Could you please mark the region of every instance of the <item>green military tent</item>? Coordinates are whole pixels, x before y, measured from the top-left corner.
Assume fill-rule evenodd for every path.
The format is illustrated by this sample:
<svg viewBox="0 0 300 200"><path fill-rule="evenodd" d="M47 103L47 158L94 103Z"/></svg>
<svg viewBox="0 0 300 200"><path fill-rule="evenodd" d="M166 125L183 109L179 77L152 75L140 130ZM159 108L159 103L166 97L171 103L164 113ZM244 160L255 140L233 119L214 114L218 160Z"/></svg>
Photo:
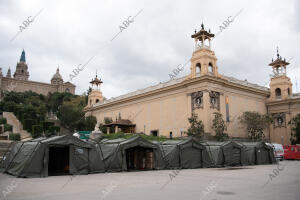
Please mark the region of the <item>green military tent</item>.
<svg viewBox="0 0 300 200"><path fill-rule="evenodd" d="M245 162L246 156L245 151L245 147L243 144L233 141L227 141L225 142L205 142L201 144L208 146L207 147L208 151L209 151L212 158L216 167L233 166L241 166L246 164L246 160Z"/></svg>
<svg viewBox="0 0 300 200"><path fill-rule="evenodd" d="M49 175L70 174L87 174L89 171L89 150L93 148L93 145L70 135L65 135L63 136L56 136L48 138L40 138L29 141L14 143L6 154L0 166L4 172L21 177L44 177Z"/></svg>
<svg viewBox="0 0 300 200"><path fill-rule="evenodd" d="M105 172L106 170L106 165L104 159L104 155L101 147L100 144L96 143L93 140L93 147L89 152L89 173L96 173Z"/></svg>
<svg viewBox="0 0 300 200"><path fill-rule="evenodd" d="M245 160L248 165L253 165L268 164L272 164L276 163L276 159L274 153L273 148L263 142L242 142L242 144L246 147L245 150L246 158Z"/></svg>
<svg viewBox="0 0 300 200"><path fill-rule="evenodd" d="M0 164L0 171L21 177L45 177L50 175L71 174L79 174L96 173L110 171L144 170L161 169L169 169L180 168L185 169L196 168L234 166L243 165L277 163L274 154L273 149L264 143L240 143L232 141L224 142L199 142L192 138L188 138L184 140L171 140L163 142L151 142L139 136L126 139L121 138L112 140L92 141L87 142L70 135L66 135L47 138L40 138L24 142L13 142Z"/></svg>
<svg viewBox="0 0 300 200"><path fill-rule="evenodd" d="M97 147L100 150L97 152L101 153L107 171L116 171L139 170L163 169L164 165L162 155L160 149L158 145L138 136L139 137L134 137L127 139L122 138L111 140L103 140L99 143Z"/></svg>
<svg viewBox="0 0 300 200"><path fill-rule="evenodd" d="M189 138L185 140L178 140L166 141L160 144L161 149L164 155L165 167L170 169L174 168L178 168L189 169L195 168L212 167L213 165L213 161L208 151L207 150L206 146L198 142L193 138Z"/></svg>

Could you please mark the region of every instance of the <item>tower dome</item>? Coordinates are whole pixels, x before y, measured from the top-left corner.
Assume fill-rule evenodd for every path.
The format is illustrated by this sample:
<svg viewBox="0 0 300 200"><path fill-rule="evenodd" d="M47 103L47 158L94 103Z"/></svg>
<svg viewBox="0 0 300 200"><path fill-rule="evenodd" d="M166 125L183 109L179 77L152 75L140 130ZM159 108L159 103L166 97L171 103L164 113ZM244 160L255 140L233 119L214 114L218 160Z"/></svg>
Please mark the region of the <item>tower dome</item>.
<svg viewBox="0 0 300 200"><path fill-rule="evenodd" d="M63 79L59 72L59 68L57 68L56 72L53 76L51 80L51 84L58 85L59 84L63 84Z"/></svg>

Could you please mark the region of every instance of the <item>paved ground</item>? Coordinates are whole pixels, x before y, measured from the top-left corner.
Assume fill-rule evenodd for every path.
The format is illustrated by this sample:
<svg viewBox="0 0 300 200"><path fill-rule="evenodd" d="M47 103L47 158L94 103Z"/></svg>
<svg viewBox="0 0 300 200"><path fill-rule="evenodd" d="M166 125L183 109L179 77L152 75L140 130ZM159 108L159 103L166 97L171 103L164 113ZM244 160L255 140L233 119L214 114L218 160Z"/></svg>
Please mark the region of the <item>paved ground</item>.
<svg viewBox="0 0 300 200"><path fill-rule="evenodd" d="M284 161L277 165L269 165L251 166L239 168L187 169L189 170L173 171L169 170L138 172L106 173L75 176L62 176L43 178L23 179L17 178L0 173L0 199L29 200L63 200L67 199L74 200L115 200L119 199L134 200L155 200L159 199L186 200L251 200L258 200L262 199L267 200L300 200L300 161Z"/></svg>

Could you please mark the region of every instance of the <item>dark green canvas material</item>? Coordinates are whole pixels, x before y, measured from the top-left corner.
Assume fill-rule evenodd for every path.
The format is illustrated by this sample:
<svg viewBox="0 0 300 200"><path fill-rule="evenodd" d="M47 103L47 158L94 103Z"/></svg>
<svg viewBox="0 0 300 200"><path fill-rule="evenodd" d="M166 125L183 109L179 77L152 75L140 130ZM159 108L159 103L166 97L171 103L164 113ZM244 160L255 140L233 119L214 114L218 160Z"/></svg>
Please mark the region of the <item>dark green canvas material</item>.
<svg viewBox="0 0 300 200"><path fill-rule="evenodd" d="M4 162L1 167L3 171L16 176L23 177L43 177L48 176L49 147L64 146L69 148L69 174L87 174L89 171L89 150L95 147L91 144L69 135L65 135L63 136L57 136L49 138L43 138L35 139L30 141L22 142L18 142L13 145L10 152L7 155Z"/></svg>
<svg viewBox="0 0 300 200"><path fill-rule="evenodd" d="M187 169L211 167L219 167L249 165L262 164L274 164L276 161L273 148L262 142L248 142L241 143L232 141L222 142L199 142L193 138L189 138L181 140L169 140L164 142L150 141L138 136L127 139L120 138L114 140L90 141L86 142L70 135L56 136L49 138L40 138L24 142L13 142L0 164L0 168L1 172L5 172L18 177L44 177L48 176L49 157L51 147L63 147L67 150L69 157L68 165L69 163L68 174L83 174L104 172L117 171L127 171L127 166L126 151L134 147L150 149L152 153L152 159L153 169Z"/></svg>

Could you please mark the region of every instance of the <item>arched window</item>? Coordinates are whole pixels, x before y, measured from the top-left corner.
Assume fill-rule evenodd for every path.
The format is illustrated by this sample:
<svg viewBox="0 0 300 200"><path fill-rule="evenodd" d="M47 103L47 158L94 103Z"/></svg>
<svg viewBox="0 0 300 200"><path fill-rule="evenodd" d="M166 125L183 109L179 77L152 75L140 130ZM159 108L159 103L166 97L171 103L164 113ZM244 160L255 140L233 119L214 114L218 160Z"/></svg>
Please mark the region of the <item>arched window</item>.
<svg viewBox="0 0 300 200"><path fill-rule="evenodd" d="M90 106L92 104L92 100L90 100Z"/></svg>
<svg viewBox="0 0 300 200"><path fill-rule="evenodd" d="M174 138L172 137L173 135L171 131L169 134L170 139Z"/></svg>
<svg viewBox="0 0 300 200"><path fill-rule="evenodd" d="M275 90L275 94L276 98L281 98L281 89L280 88L276 88Z"/></svg>
<svg viewBox="0 0 300 200"><path fill-rule="evenodd" d="M201 65L202 64L198 63L196 65L196 75L197 77L201 75Z"/></svg>
<svg viewBox="0 0 300 200"><path fill-rule="evenodd" d="M208 69L209 73L213 73L213 67L212 63L209 63L209 68Z"/></svg>
<svg viewBox="0 0 300 200"><path fill-rule="evenodd" d="M70 92L69 88L65 88L67 89L64 91L69 93Z"/></svg>
<svg viewBox="0 0 300 200"><path fill-rule="evenodd" d="M290 97L290 88L288 88L288 94Z"/></svg>
<svg viewBox="0 0 300 200"><path fill-rule="evenodd" d="M99 101L99 99L96 99L96 103L100 102Z"/></svg>

